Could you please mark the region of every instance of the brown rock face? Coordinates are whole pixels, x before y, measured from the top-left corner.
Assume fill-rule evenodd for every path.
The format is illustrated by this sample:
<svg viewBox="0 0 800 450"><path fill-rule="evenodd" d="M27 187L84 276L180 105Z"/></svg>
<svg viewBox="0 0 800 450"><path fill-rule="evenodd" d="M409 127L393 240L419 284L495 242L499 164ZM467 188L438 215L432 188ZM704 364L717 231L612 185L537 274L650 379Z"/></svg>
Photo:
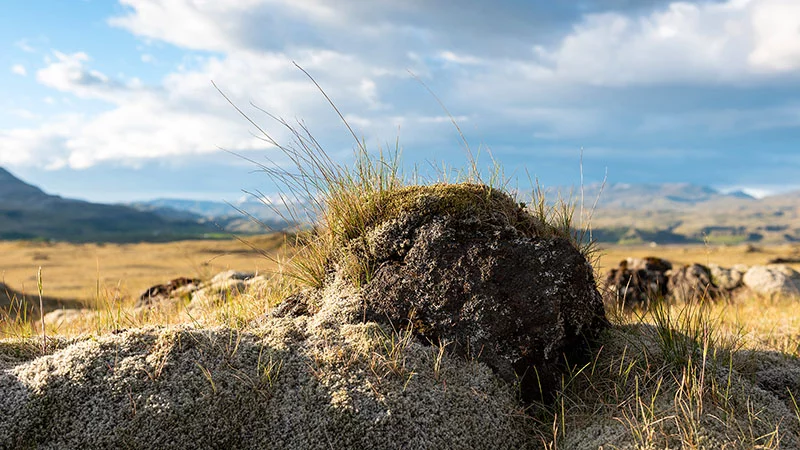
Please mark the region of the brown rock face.
<svg viewBox="0 0 800 450"><path fill-rule="evenodd" d="M152 286L140 295L134 306L137 307L146 306L158 303L175 295L182 288L187 288L187 293L193 291L192 287L196 288L201 282L201 280L192 278L183 277L179 277L168 282L168 283Z"/></svg>
<svg viewBox="0 0 800 450"><path fill-rule="evenodd" d="M717 299L721 293L720 289L712 282L711 270L702 264L695 264L683 266L676 269L671 272L669 282L669 291L671 296L676 300L685 302L713 300Z"/></svg>
<svg viewBox="0 0 800 450"><path fill-rule="evenodd" d="M565 353L573 362L585 350L587 342L606 325L602 300L597 290L591 266L580 252L567 240L537 231L537 226L521 227L518 223L536 224L536 220L504 194L492 190L491 195L505 197L514 214L470 214L433 207L440 198L436 193L417 192L419 208L413 208L377 226L366 239L366 247L376 271L363 288L364 317L369 320L391 324L396 327L409 324L424 341L452 343L448 348L464 356L481 360L508 382L521 379L521 395L527 401L548 397L557 386Z"/></svg>
<svg viewBox="0 0 800 450"><path fill-rule="evenodd" d="M636 307L647 309L652 301L660 299L667 295L668 280L667 273L673 266L670 262L660 258L648 257L643 259L631 258L621 261L618 267L610 270L606 277L604 296L608 303L622 307L627 311Z"/></svg>

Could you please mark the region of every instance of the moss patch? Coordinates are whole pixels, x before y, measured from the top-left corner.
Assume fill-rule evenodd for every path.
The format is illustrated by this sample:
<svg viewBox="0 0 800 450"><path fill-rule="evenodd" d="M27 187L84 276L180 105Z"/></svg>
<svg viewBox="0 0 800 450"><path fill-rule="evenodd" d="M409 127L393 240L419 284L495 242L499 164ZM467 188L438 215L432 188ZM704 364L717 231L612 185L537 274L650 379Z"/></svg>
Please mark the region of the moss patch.
<svg viewBox="0 0 800 450"><path fill-rule="evenodd" d="M544 224L532 216L509 195L485 185L463 183L459 184L437 184L426 186L415 185L380 194L377 199L368 200L376 203L377 215L369 226L374 226L397 217L405 213L419 216L423 220L436 215L446 215L459 219L468 219L481 223L486 222L495 224L500 223L511 225L527 235L531 236L544 231Z"/></svg>

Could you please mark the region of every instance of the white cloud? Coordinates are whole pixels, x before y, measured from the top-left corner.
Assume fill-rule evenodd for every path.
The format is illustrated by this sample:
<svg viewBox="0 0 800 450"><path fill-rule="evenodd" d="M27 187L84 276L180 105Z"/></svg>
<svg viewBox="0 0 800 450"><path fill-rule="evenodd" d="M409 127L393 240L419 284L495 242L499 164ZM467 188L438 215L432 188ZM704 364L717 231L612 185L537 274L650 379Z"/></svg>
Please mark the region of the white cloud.
<svg viewBox="0 0 800 450"><path fill-rule="evenodd" d="M41 118L41 116L26 109L18 108L19 109L14 109L9 112L15 116L27 120L32 120Z"/></svg>
<svg viewBox="0 0 800 450"><path fill-rule="evenodd" d="M767 71L782 72L800 69L800 3L792 0L765 0L754 5L752 15L752 23L754 34L754 47L749 56L749 62L753 67Z"/></svg>
<svg viewBox="0 0 800 450"><path fill-rule="evenodd" d="M221 147L233 151L264 150L271 146L252 136L254 130L211 85L212 80L236 103L262 124L272 121L248 105L249 101L279 116L302 118L314 130L328 136L338 133L349 139L334 112L311 81L297 69L286 54L236 50L223 57L208 57L194 70L183 70L169 73L158 86L144 86L137 79L126 82L113 79L88 67L91 58L84 53L65 54L56 51L46 67L36 73L41 84L81 97L106 101L112 106L110 110L78 120L71 117L31 129L16 129L3 132L0 147L18 149L12 153L0 153L0 164L22 164L54 167L65 165L75 168L84 168L106 161L123 161L134 164L138 161L183 155L188 156L219 152ZM345 111L370 111L374 115L386 108L381 97L381 82L394 79L394 72L364 62L353 56L329 51L307 50L294 53L298 64L316 76L333 100ZM286 137L285 130L270 125L278 139ZM382 126L386 122L378 116L374 127Z"/></svg>
<svg viewBox="0 0 800 450"><path fill-rule="evenodd" d="M480 65L486 63L483 59L473 56L458 54L451 51L444 51L439 53L439 57L443 60L447 62L463 65Z"/></svg>
<svg viewBox="0 0 800 450"><path fill-rule="evenodd" d="M615 12L588 16L554 48L539 47L535 49L541 61L530 63L548 69L539 73L540 77L552 77L586 84L615 86L669 83L742 83L757 80L761 75L793 72L800 67L800 3L787 0L729 0L723 3L671 3L668 8L637 17L629 17Z"/></svg>
<svg viewBox="0 0 800 450"><path fill-rule="evenodd" d="M11 72L17 75L23 76L27 76L27 71L25 67L20 64L16 64L11 67Z"/></svg>
<svg viewBox="0 0 800 450"><path fill-rule="evenodd" d="M153 55L149 54L142 54L140 57L141 61L145 63L151 63L155 62L155 58Z"/></svg>
<svg viewBox="0 0 800 450"><path fill-rule="evenodd" d="M16 41L14 45L21 50L28 53L32 53L36 52L36 49L29 45L27 40L25 39L21 39L23 40Z"/></svg>
<svg viewBox="0 0 800 450"><path fill-rule="evenodd" d="M406 68L424 77L454 114L499 134L506 128L540 138L584 137L614 131L621 121L603 105L592 104L591 89L686 84L764 84L796 76L800 68L800 4L787 0L733 0L711 3L676 3L642 14L605 13L583 16L564 35L546 41L530 40L517 25L486 30L485 41L509 43L500 50L496 45L474 46L453 16L467 13L432 2L344 1L335 8L327 1L253 0L214 2L195 0L120 0L129 10L109 22L144 39L212 53L191 54L192 62L166 75L160 82L147 85L135 79L109 76L93 68L88 54L54 52L35 78L42 84L75 97L104 101L109 109L92 116L56 120L39 128L2 131L2 148L18 148L38 156L0 153L0 163L64 165L83 167L110 160L137 161L173 155L199 155L218 151L218 146L234 150L264 149L267 145L249 135L250 128L211 86L212 79L244 109L250 101L280 116L305 119L318 136L328 137L346 133L313 84L291 64L292 59L311 72L360 132L383 139L393 137L402 125L404 143L421 135L430 142L433 130L451 126L434 102L408 100L409 91L424 99L425 89L409 79ZM699 121L725 130L749 121L753 114L709 110ZM676 117L643 114L640 132L674 128ZM749 124L796 123L795 110L789 105ZM154 61L150 53L141 53L142 63ZM425 18L428 11L444 24ZM254 116L260 123L268 120L255 111Z"/></svg>
<svg viewBox="0 0 800 450"><path fill-rule="evenodd" d="M47 65L36 73L37 81L44 85L61 91L70 93L82 98L93 98L118 103L134 95L140 94L142 90L141 84L136 78L128 81L115 80L101 72L87 68L86 64L90 61L90 57L84 52L79 52L68 54L53 50L52 55L46 58Z"/></svg>
<svg viewBox="0 0 800 450"><path fill-rule="evenodd" d="M66 141L76 127L80 126L84 118L77 115L66 115L53 120L45 122L37 128L4 130L0 130L0 165L20 166L25 165L49 168L58 168L66 165L69 152L65 147Z"/></svg>

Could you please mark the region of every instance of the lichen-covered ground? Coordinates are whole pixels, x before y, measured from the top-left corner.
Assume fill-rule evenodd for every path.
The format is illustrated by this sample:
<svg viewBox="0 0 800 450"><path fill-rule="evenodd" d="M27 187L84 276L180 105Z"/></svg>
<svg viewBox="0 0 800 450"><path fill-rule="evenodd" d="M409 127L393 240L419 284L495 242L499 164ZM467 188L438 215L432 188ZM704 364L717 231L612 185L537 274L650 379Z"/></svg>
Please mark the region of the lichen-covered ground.
<svg viewBox="0 0 800 450"><path fill-rule="evenodd" d="M534 448L534 435L530 433L530 421L516 400L513 387L499 381L488 368L478 362L449 357L437 347L416 343L409 333L382 328L373 323L359 323L357 294L333 287L324 294L321 310L315 316L292 319L264 318L243 331L224 327L196 328L192 326L154 327L127 330L97 338L81 338L72 343L53 341L45 356L31 341L3 342L0 348L0 448L295 448Z"/></svg>

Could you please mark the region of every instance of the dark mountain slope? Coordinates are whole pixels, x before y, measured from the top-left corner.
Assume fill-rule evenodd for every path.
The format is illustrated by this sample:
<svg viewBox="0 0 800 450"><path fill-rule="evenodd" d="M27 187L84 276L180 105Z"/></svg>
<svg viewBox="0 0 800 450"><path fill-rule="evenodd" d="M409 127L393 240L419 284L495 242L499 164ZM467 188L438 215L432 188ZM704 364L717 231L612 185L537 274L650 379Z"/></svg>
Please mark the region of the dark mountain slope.
<svg viewBox="0 0 800 450"><path fill-rule="evenodd" d="M40 189L20 180L4 169L0 168L0 239L41 239L79 242L98 241L119 242L142 241L161 241L203 236L203 234L218 231L213 225L200 223L196 220L170 220L150 212L143 212L126 206L98 204L82 201L69 199L47 194Z"/></svg>

